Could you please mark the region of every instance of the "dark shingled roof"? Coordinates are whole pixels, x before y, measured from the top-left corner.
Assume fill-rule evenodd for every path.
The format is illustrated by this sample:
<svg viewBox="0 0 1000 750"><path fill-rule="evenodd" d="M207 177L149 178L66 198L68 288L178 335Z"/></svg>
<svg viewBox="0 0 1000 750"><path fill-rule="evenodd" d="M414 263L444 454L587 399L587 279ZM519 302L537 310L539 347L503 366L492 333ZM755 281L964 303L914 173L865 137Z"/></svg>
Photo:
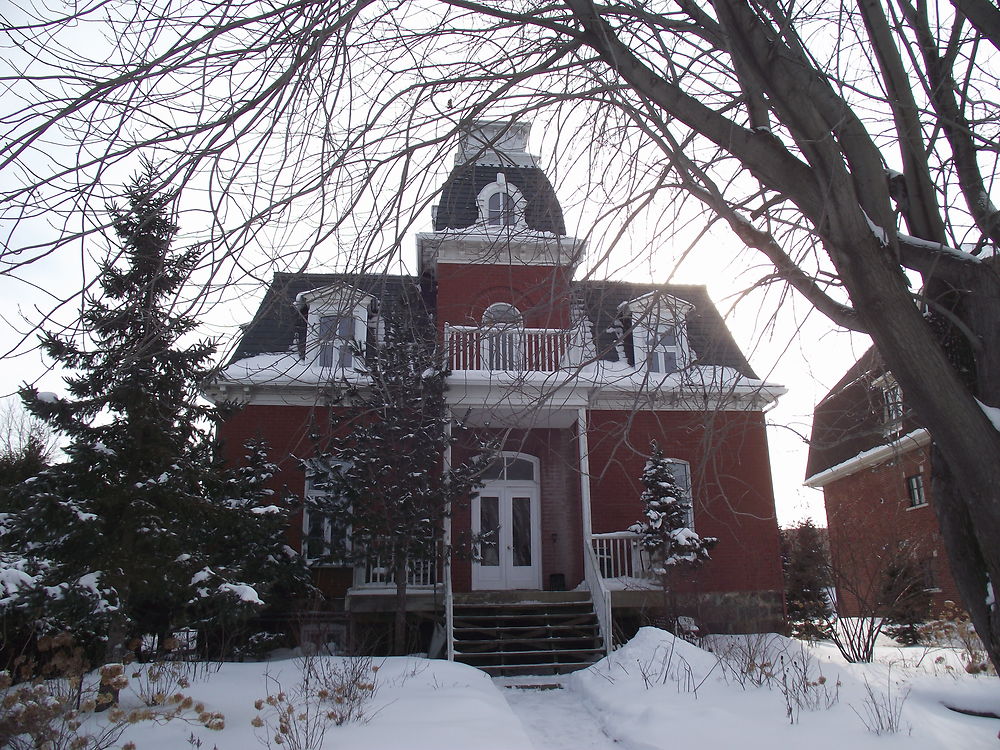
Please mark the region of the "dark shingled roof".
<svg viewBox="0 0 1000 750"><path fill-rule="evenodd" d="M872 385L888 371L876 350L871 347L848 371L815 408L806 474L808 478L844 462L863 452L888 442L895 434L887 437L883 427L883 400L881 389ZM907 410L898 434L906 434L920 427L911 410Z"/></svg>
<svg viewBox="0 0 1000 750"><path fill-rule="evenodd" d="M434 231L469 228L479 220L479 213L476 200L480 192L488 185L494 182L498 173L504 173L506 181L515 186L525 199L525 221L529 229L561 235L566 234L563 214L554 190L545 174L537 167L491 166L468 164L455 168L444 185L434 221Z"/></svg>
<svg viewBox="0 0 1000 750"><path fill-rule="evenodd" d="M698 364L728 366L751 378L757 377L732 337L719 313L710 299L704 286L638 284L613 281L581 281L573 284L575 301L581 304L592 323L598 356L611 361L618 360L613 334L607 331L617 322L621 304L651 292L659 291L691 303L694 307L687 316L689 343ZM406 276L355 274L295 274L277 273L274 278L253 320L246 328L230 362L260 354L293 351L297 344L297 335L303 330L304 319L294 305L297 294L337 283L344 283L372 295L384 305L396 304L406 290L420 283L417 278ZM625 336L626 357L634 364L630 336ZM429 308L433 308L433 299L424 298Z"/></svg>
<svg viewBox="0 0 1000 750"><path fill-rule="evenodd" d="M292 351L296 345L296 335L304 324L304 319L293 304L298 294L337 283L344 283L370 294L385 304L391 304L402 297L405 289L418 283L415 277L378 274L300 274L276 273L253 320L247 327L230 361L233 362L259 354Z"/></svg>
<svg viewBox="0 0 1000 750"><path fill-rule="evenodd" d="M614 334L607 330L617 322L621 304L655 291L684 300L695 307L687 315L688 340L697 364L730 367L751 378L757 377L726 326L722 317L708 295L706 287L700 285L644 284L604 280L575 282L574 287L575 296L582 303L593 326L599 356L616 362L618 358L614 344ZM634 364L630 336L625 336L625 353L630 362Z"/></svg>

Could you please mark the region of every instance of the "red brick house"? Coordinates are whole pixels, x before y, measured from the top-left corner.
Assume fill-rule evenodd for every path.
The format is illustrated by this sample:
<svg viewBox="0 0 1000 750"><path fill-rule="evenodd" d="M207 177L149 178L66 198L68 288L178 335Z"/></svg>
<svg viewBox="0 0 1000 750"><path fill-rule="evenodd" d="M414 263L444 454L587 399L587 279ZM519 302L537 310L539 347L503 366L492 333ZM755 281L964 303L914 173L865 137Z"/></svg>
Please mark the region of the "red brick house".
<svg viewBox="0 0 1000 750"><path fill-rule="evenodd" d="M299 461L311 449L308 434L325 421L337 379L362 377L351 369L350 343L378 341L380 308L416 284L435 321L449 367L448 402L470 429L504 434L504 462L497 464L476 498L453 515L446 538L498 528L498 544L473 559L452 559L411 572L411 607L448 623L448 652L462 654L459 632L478 616L472 609L528 600L596 613L598 649L610 644L613 617L662 606L662 594L646 584L631 525L640 518L640 476L655 438L693 494L696 531L721 539L710 561L679 593L682 609L714 632L774 630L783 620L782 576L763 409L784 391L757 378L702 287L573 279L586 244L568 235L554 189L527 150L527 126L483 123L461 141L455 166L433 211L433 231L416 236L420 272L414 277L337 274L277 274L227 368L207 391L214 399L238 399L247 405L221 428L234 458L240 443L259 434L269 441L282 469L274 481L299 493L309 491ZM319 586L353 615L379 610L387 583L384 570L316 569ZM307 552L309 534L332 533L307 517L292 536ZM449 460L462 461L469 453L458 445Z"/></svg>
<svg viewBox="0 0 1000 750"><path fill-rule="evenodd" d="M851 616L869 610L879 597L885 571L907 559L919 569L935 610L947 601L960 602L940 538L930 490L930 436L906 406L904 395L874 348L865 353L815 408L805 484L824 491L832 561L838 574L837 596L839 614Z"/></svg>

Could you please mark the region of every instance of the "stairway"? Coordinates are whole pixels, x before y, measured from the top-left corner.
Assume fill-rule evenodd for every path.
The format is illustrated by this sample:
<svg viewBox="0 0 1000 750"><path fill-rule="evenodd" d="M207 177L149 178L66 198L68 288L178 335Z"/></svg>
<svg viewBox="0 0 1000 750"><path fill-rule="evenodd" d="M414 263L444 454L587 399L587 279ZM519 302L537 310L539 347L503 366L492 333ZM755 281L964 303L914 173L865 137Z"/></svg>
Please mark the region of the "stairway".
<svg viewBox="0 0 1000 750"><path fill-rule="evenodd" d="M483 670L492 675L555 674L568 672L587 667L604 656L599 626L589 594L585 592L478 592L454 595L454 638L455 660Z"/></svg>

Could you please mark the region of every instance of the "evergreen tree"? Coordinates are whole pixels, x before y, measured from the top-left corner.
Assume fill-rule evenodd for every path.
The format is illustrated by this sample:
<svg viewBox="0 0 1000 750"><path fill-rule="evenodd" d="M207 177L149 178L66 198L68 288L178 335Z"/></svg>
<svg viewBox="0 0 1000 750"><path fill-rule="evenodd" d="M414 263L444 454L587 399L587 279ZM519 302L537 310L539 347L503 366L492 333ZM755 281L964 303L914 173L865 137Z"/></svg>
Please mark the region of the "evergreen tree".
<svg viewBox="0 0 1000 750"><path fill-rule="evenodd" d="M384 568L391 573L396 589L393 648L396 653L405 653L407 572L412 565L434 565L451 550L441 550L441 528L453 505L468 498L488 457L444 470L444 450L455 441L448 431L450 421L445 402L446 375L434 337L434 330L418 296L411 294L383 313L385 327L383 340L357 352L367 381L361 386L349 389L344 407L334 410L330 451L306 462L306 470L319 494L307 499L308 511L328 518L334 530L350 529L350 539L335 531L326 559Z"/></svg>
<svg viewBox="0 0 1000 750"><path fill-rule="evenodd" d="M250 573L243 560L254 549L264 515L249 507L257 499L253 492L228 492L246 484L221 482L211 428L217 412L198 396L199 383L210 374L215 347L211 342L182 343L197 325L191 317L175 312L178 292L198 261L195 250L173 255L169 247L177 228L170 218L171 196L158 192L156 171L149 167L127 190L128 205L111 211L120 253L100 269L101 297L88 299L80 325L88 343L49 333L43 336L42 347L54 361L77 374L66 379L69 396L61 399L26 387L20 392L29 411L67 439L66 460L21 484L0 538L7 564L23 570L15 590L2 604L30 620L37 634L68 629L99 658L116 658L126 642L145 634L165 635L190 621L192 612L257 611L262 593L241 576ZM217 537L239 523L245 535L243 550L219 542Z"/></svg>
<svg viewBox="0 0 1000 750"><path fill-rule="evenodd" d="M692 503L687 491L678 485L669 461L664 456L655 441L651 445L651 455L645 466L641 479L644 489L641 499L645 507L643 520L634 526L641 536L640 545L650 553L654 573L663 576L677 569L694 569L710 559L709 551L719 542L717 538L700 536L690 528L692 515Z"/></svg>
<svg viewBox="0 0 1000 750"><path fill-rule="evenodd" d="M809 518L790 528L781 531L787 614L792 635L811 640L824 637L833 613L827 592L832 584L828 552L821 533Z"/></svg>

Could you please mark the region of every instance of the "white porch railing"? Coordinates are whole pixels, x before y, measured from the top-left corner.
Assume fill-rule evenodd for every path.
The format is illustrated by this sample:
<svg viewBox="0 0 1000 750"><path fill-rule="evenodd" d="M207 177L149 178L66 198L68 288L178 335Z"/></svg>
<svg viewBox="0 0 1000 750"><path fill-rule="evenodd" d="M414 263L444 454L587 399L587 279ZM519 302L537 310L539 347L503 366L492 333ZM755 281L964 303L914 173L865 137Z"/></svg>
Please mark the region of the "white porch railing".
<svg viewBox="0 0 1000 750"><path fill-rule="evenodd" d="M592 548L595 554L601 575L604 579L627 578L649 578L649 569L647 558L640 545L640 536L637 532L625 531L619 532L591 534Z"/></svg>
<svg viewBox="0 0 1000 750"><path fill-rule="evenodd" d="M380 560L375 560L362 567L356 568L355 579L355 585L372 586L386 586L395 585L394 571L387 565L383 565ZM437 565L435 560L420 560L408 562L407 579L407 585L414 587L425 587L434 586L437 582Z"/></svg>
<svg viewBox="0 0 1000 750"><path fill-rule="evenodd" d="M499 328L445 325L445 342L450 370L525 371L554 372L567 364L567 355L570 349L571 331L563 329Z"/></svg>
<svg viewBox="0 0 1000 750"><path fill-rule="evenodd" d="M587 544L584 555L584 562L585 578L587 583L598 620L605 653L610 654L612 645L612 611L611 592L604 581L593 546Z"/></svg>

